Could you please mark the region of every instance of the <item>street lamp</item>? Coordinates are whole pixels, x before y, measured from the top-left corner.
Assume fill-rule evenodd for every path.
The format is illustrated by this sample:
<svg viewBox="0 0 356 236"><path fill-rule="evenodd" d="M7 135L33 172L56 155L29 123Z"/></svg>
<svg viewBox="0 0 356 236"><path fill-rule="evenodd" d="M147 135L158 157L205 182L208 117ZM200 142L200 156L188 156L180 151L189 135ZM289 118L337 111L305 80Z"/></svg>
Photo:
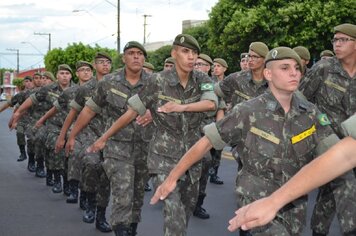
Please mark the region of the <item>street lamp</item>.
<svg viewBox="0 0 356 236"><path fill-rule="evenodd" d="M25 44L29 44L38 52L40 53L38 54L44 55L38 48L34 46L31 42L24 41L20 43Z"/></svg>
<svg viewBox="0 0 356 236"><path fill-rule="evenodd" d="M143 14L145 15L143 15L144 19L144 25L143 23L144 28L144 32L143 43L145 46L146 42L146 25L147 27L146 18L148 17L152 17L152 15Z"/></svg>
<svg viewBox="0 0 356 236"><path fill-rule="evenodd" d="M42 33L34 32L34 35L44 35L48 36L49 40L49 47L48 51L52 50L51 49L51 33Z"/></svg>
<svg viewBox="0 0 356 236"><path fill-rule="evenodd" d="M17 53L17 76L19 73L19 49L9 48L5 50L12 51L16 51Z"/></svg>

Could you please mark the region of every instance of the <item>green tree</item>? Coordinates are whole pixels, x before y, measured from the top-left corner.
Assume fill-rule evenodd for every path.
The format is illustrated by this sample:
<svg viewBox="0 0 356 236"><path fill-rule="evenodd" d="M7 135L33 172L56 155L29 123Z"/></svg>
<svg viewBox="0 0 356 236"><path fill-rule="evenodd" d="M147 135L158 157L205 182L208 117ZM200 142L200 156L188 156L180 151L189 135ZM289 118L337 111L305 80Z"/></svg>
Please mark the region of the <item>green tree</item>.
<svg viewBox="0 0 356 236"><path fill-rule="evenodd" d="M171 52L172 46L170 45L166 45L156 50L151 52L151 51L148 52L148 56L146 60L155 66L155 71L159 71L163 70L164 63L165 59L171 56Z"/></svg>
<svg viewBox="0 0 356 236"><path fill-rule="evenodd" d="M209 31L209 36L208 45L213 54L219 53L221 57L225 57L230 64L237 69L236 65L239 58L240 53L247 51L250 43L254 41L260 41L264 42L271 48L278 46L285 46L294 47L299 45L307 47L310 50L312 57L317 58L321 50L328 49L333 49L330 40L333 34L333 27L342 23L356 23L356 5L354 0L332 0L328 1L318 0L307 0L303 1L299 0L290 1L276 0L246 0L242 1L228 0L220 0L212 9L208 23Z"/></svg>

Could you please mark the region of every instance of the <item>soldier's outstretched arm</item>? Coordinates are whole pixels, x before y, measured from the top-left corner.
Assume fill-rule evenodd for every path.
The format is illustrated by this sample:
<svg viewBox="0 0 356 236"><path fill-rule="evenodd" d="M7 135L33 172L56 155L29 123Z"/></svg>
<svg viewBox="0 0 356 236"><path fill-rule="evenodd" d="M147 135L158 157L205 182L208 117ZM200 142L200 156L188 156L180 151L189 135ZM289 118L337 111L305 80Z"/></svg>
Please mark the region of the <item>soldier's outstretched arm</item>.
<svg viewBox="0 0 356 236"><path fill-rule="evenodd" d="M210 150L213 147L209 139L204 135L200 140L191 147L184 155L177 164L171 171L169 175L161 185L157 188L155 193L151 200L150 204L155 204L160 200L164 200L175 188L178 180L190 167L203 158L204 154Z"/></svg>
<svg viewBox="0 0 356 236"><path fill-rule="evenodd" d="M234 231L240 227L245 230L264 225L273 220L279 210L288 203L301 196L341 175L356 166L356 140L351 137L346 137L332 147L326 152L305 166L285 184L268 197L258 200L239 209L235 212L236 216L230 220L228 230L230 231Z"/></svg>
<svg viewBox="0 0 356 236"><path fill-rule="evenodd" d="M57 153L63 148L65 143L65 139L67 132L77 116L78 113L76 109L72 108L71 108L64 122L59 135L57 139L55 149L55 153Z"/></svg>
<svg viewBox="0 0 356 236"><path fill-rule="evenodd" d="M3 104L3 105L0 109L0 113L4 111L5 110L10 107L10 104L8 103L7 103Z"/></svg>
<svg viewBox="0 0 356 236"><path fill-rule="evenodd" d="M45 115L44 115L36 122L35 126L38 128L44 124L46 120L47 120L54 116L58 111L54 105L52 108L45 113Z"/></svg>
<svg viewBox="0 0 356 236"><path fill-rule="evenodd" d="M16 124L18 121L22 116L33 104L31 98L27 98L16 111L13 115L12 121L11 128L13 128L17 125Z"/></svg>
<svg viewBox="0 0 356 236"><path fill-rule="evenodd" d="M129 107L127 111L115 121L111 127L93 144L89 147L88 146L87 152L96 152L103 149L105 147L107 140L129 124L131 122L135 119L138 114L138 113Z"/></svg>

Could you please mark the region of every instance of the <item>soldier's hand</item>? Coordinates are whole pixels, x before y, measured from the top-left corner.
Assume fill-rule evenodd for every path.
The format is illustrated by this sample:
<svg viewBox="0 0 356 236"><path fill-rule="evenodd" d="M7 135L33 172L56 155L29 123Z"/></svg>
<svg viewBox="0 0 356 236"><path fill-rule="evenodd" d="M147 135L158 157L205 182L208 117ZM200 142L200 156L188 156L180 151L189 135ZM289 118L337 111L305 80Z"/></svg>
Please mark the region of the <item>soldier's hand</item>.
<svg viewBox="0 0 356 236"><path fill-rule="evenodd" d="M11 117L8 123L9 130L10 129L11 129L12 124L13 120L13 117Z"/></svg>
<svg viewBox="0 0 356 236"><path fill-rule="evenodd" d="M40 120L38 120L35 125L35 128L40 128L43 124L44 123Z"/></svg>
<svg viewBox="0 0 356 236"><path fill-rule="evenodd" d="M106 143L102 138L99 138L95 143L88 147L86 151L89 153L93 153L97 152L101 150L105 147Z"/></svg>
<svg viewBox="0 0 356 236"><path fill-rule="evenodd" d="M16 129L17 125L17 124L18 123L13 120L10 127L10 130Z"/></svg>
<svg viewBox="0 0 356 236"><path fill-rule="evenodd" d="M171 102L168 102L162 106L157 109L158 112L168 113L175 112L184 112L185 106L180 104L175 103L170 101Z"/></svg>
<svg viewBox="0 0 356 236"><path fill-rule="evenodd" d="M144 127L153 121L152 116L150 110L147 109L145 114L142 116L137 116L136 119L136 123Z"/></svg>
<svg viewBox="0 0 356 236"><path fill-rule="evenodd" d="M55 149L55 153L59 153L63 148L65 143L65 139L59 136L56 142Z"/></svg>
<svg viewBox="0 0 356 236"><path fill-rule="evenodd" d="M263 198L258 200L239 209L235 212L236 216L229 220L228 230L232 232L240 228L244 230L248 230L256 227L265 225L274 219L279 209L268 196L267 198Z"/></svg>
<svg viewBox="0 0 356 236"><path fill-rule="evenodd" d="M150 204L156 204L159 200L163 200L176 188L177 182L178 181L171 180L168 176L167 178L156 190L154 195L151 199Z"/></svg>
<svg viewBox="0 0 356 236"><path fill-rule="evenodd" d="M66 144L65 151L67 157L69 157L72 152L73 152L75 144L75 139L68 139Z"/></svg>

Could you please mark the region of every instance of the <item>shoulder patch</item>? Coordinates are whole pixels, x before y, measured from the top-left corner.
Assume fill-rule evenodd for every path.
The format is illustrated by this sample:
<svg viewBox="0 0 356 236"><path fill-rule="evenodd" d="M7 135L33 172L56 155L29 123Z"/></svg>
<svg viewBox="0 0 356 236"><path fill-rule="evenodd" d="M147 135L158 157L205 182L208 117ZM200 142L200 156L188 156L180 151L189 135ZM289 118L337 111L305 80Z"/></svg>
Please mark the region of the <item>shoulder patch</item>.
<svg viewBox="0 0 356 236"><path fill-rule="evenodd" d="M320 125L324 126L332 124L331 123L326 114L324 113L321 114L317 116L319 117L317 117L320 124Z"/></svg>
<svg viewBox="0 0 356 236"><path fill-rule="evenodd" d="M208 91L213 91L213 87L214 87L213 83L202 83L200 86L201 90Z"/></svg>

